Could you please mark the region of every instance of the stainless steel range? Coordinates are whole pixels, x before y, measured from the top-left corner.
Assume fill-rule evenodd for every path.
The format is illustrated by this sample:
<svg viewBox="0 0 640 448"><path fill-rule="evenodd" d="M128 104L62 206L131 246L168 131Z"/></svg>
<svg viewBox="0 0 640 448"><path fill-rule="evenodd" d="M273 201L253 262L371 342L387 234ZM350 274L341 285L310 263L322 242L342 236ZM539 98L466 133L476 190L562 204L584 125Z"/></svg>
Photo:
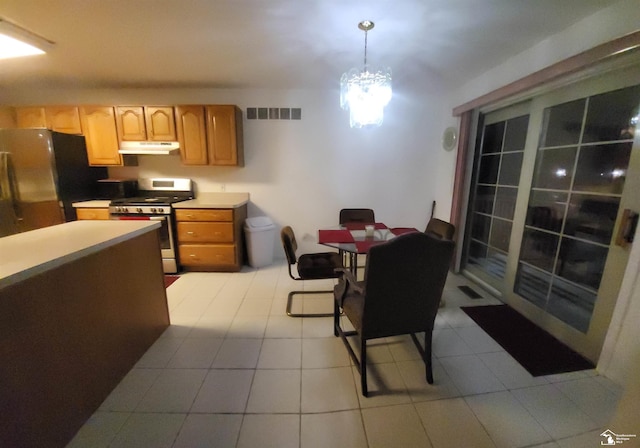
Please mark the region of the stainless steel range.
<svg viewBox="0 0 640 448"><path fill-rule="evenodd" d="M182 201L193 199L194 195L193 183L190 179L180 178L151 178L147 179L138 179L138 190L136 196L111 200L109 210L111 219L128 220L132 219L153 220L160 221L161 249L164 273L174 273L178 271L176 246L175 241L175 215L171 204Z"/></svg>

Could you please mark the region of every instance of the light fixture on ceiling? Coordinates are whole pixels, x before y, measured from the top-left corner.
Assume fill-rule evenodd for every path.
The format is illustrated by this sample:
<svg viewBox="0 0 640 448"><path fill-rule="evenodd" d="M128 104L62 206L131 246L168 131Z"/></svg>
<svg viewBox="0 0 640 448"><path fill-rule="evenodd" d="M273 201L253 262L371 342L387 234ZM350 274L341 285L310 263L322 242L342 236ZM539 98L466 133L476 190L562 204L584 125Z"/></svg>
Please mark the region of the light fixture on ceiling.
<svg viewBox="0 0 640 448"><path fill-rule="evenodd" d="M0 59L5 59L32 55L43 54L52 48L55 43L16 25L0 17Z"/></svg>
<svg viewBox="0 0 640 448"><path fill-rule="evenodd" d="M391 75L391 69L387 68L376 70L370 70L367 63L367 34L374 26L374 22L366 20L358 23L358 29L365 31L364 66L362 70L354 68L343 74L340 81L341 92L340 99L341 108L350 110L350 126L358 128L369 126L381 126L384 116L384 108L389 102L392 96Z"/></svg>

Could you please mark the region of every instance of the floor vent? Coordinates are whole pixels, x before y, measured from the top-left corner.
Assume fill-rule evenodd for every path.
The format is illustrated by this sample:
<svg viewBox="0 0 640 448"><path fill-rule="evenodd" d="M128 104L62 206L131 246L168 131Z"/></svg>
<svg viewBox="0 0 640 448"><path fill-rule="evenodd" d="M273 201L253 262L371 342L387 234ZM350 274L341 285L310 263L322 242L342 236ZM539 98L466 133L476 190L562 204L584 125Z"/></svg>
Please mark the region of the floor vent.
<svg viewBox="0 0 640 448"><path fill-rule="evenodd" d="M256 119L261 120L301 120L301 108L289 108L267 107L250 107L246 109L246 118L250 120Z"/></svg>
<svg viewBox="0 0 640 448"><path fill-rule="evenodd" d="M459 286L458 288L463 292L469 297L472 299L479 299L483 297L470 287L468 286Z"/></svg>

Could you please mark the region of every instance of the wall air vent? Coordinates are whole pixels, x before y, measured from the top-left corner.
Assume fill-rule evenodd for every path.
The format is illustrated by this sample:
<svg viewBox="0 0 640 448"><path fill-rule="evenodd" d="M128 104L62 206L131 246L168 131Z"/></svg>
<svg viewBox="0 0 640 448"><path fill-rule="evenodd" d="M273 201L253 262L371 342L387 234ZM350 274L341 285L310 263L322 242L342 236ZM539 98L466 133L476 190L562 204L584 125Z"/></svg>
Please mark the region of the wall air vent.
<svg viewBox="0 0 640 448"><path fill-rule="evenodd" d="M250 120L258 119L259 120L301 120L301 108L288 108L266 107L250 107L246 109L246 118Z"/></svg>

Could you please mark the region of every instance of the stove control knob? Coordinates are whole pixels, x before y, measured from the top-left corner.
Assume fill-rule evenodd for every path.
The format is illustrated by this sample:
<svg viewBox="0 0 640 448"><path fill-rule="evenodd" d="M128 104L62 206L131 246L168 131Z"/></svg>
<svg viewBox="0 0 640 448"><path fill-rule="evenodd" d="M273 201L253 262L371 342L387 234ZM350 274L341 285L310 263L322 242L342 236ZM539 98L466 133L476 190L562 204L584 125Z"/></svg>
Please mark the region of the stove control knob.
<svg viewBox="0 0 640 448"><path fill-rule="evenodd" d="M164 209L160 208L158 208L157 211L159 213L164 213Z"/></svg>
<svg viewBox="0 0 640 448"><path fill-rule="evenodd" d="M139 213L143 213L143 212L142 208L138 208L135 210Z"/></svg>
<svg viewBox="0 0 640 448"><path fill-rule="evenodd" d="M156 208L153 207L150 209L151 213L156 213Z"/></svg>

